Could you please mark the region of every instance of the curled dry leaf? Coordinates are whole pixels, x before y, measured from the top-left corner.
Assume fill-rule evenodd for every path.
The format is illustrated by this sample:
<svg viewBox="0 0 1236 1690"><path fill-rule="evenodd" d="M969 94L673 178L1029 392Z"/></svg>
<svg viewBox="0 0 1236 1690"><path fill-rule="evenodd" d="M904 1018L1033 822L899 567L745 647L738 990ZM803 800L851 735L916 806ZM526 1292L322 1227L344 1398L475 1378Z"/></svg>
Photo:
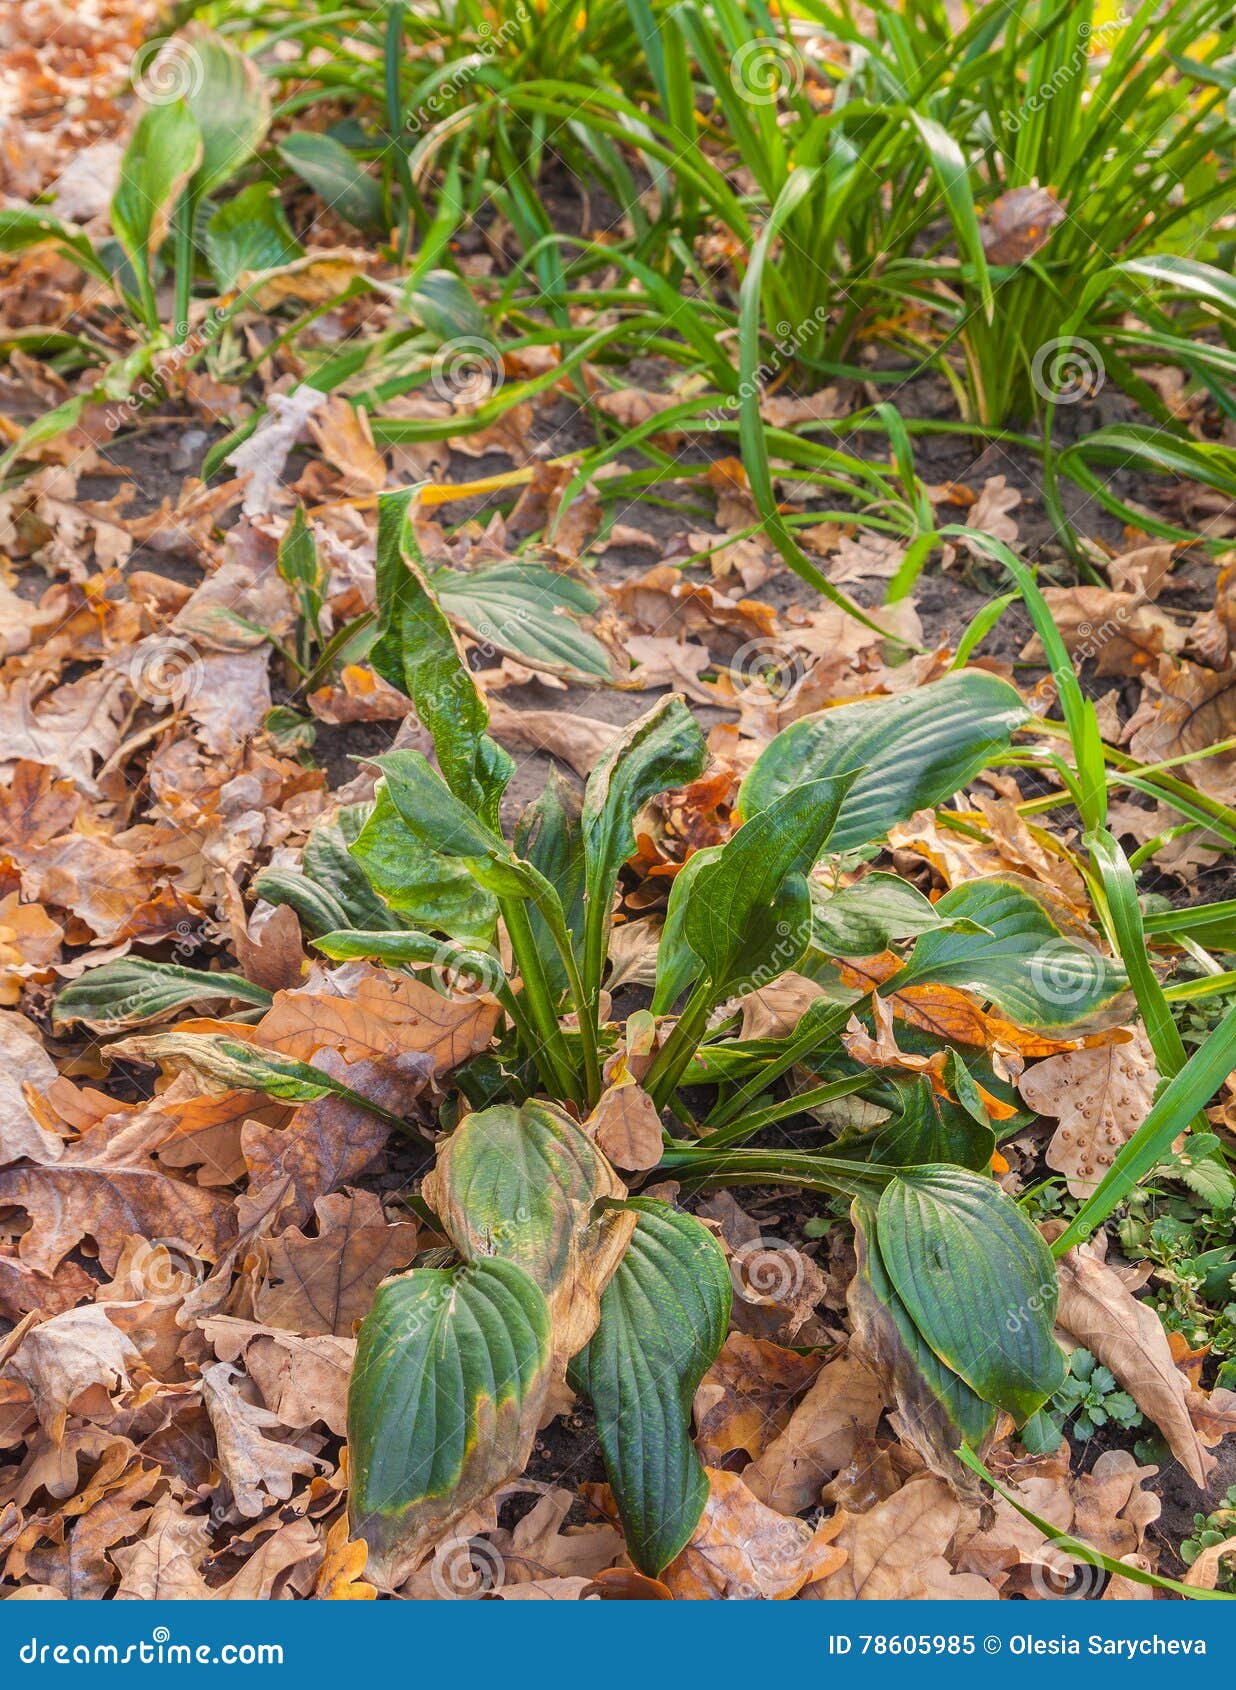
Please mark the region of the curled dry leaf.
<svg viewBox="0 0 1236 1690"><path fill-rule="evenodd" d="M676 1599L703 1600L784 1600L794 1597L813 1581L825 1579L843 1565L847 1553L833 1542L844 1522L840 1514L813 1529L802 1521L781 1515L757 1499L738 1476L716 1469L708 1469L709 1497L699 1523L688 1545L662 1574L662 1581Z"/></svg>
<svg viewBox="0 0 1236 1690"><path fill-rule="evenodd" d="M975 1573L955 1572L947 1556L963 1516L962 1507L951 1488L937 1477L927 1474L911 1479L901 1490L863 1515L854 1516L840 1509L831 1522L836 1549L845 1551L845 1560L824 1578L810 1585L803 1595L809 1599L832 1600L998 1599L999 1593L993 1584Z"/></svg>
<svg viewBox="0 0 1236 1690"><path fill-rule="evenodd" d="M1174 1362L1168 1338L1156 1311L1136 1299L1117 1273L1084 1244L1067 1253L1058 1263L1060 1294L1058 1324L1108 1368L1150 1421L1159 1427L1174 1454L1196 1485L1203 1488L1216 1460L1206 1448L1190 1413L1190 1394L1193 1388Z"/></svg>
<svg viewBox="0 0 1236 1690"><path fill-rule="evenodd" d="M620 1169L643 1171L656 1166L662 1155L663 1135L660 1117L652 1099L630 1076L606 1088L585 1126L607 1158Z"/></svg>
<svg viewBox="0 0 1236 1690"><path fill-rule="evenodd" d="M874 1373L859 1359L845 1355L826 1364L785 1428L743 1472L744 1483L761 1500L781 1513L797 1513L818 1501L823 1484L851 1461L860 1442L872 1433L884 1409L883 1391Z"/></svg>
<svg viewBox="0 0 1236 1690"><path fill-rule="evenodd" d="M800 1395L819 1371L819 1358L733 1331L696 1391L694 1406L696 1450L706 1465L718 1465L734 1451L743 1451L754 1461L787 1425L794 1398Z"/></svg>

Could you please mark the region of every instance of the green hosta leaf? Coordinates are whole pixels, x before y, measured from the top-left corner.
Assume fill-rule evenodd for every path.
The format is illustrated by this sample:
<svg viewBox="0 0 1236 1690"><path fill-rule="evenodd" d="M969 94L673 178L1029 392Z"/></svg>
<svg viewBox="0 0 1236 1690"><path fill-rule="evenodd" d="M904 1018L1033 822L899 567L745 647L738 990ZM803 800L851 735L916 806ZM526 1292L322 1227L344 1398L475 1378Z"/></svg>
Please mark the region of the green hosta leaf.
<svg viewBox="0 0 1236 1690"><path fill-rule="evenodd" d="M693 878L686 900L683 935L719 994L745 990L791 969L803 954L811 934L811 905L806 876L827 844L852 778L846 775L808 782L783 795L746 823Z"/></svg>
<svg viewBox="0 0 1236 1690"><path fill-rule="evenodd" d="M424 1196L463 1255L471 1259L497 1255L520 1265L547 1297L553 1323L555 1351L563 1363L591 1338L599 1313L599 1300L636 1224L630 1214L616 1204L627 1192L591 1138L564 1111L532 1100L520 1106L503 1104L466 1116L439 1148L437 1165L424 1184Z"/></svg>
<svg viewBox="0 0 1236 1690"><path fill-rule="evenodd" d="M279 155L288 166L319 195L322 200L343 219L370 233L384 233L387 225L380 183L365 170L342 143L327 134L306 131L289 134L278 146Z"/></svg>
<svg viewBox="0 0 1236 1690"><path fill-rule="evenodd" d="M980 1173L989 1170L996 1140L990 1125L976 1120L965 1108L937 1096L926 1078L919 1076L897 1088L903 1102L901 1110L860 1142L872 1162L902 1167L930 1164L956 1164ZM842 1140L846 1154L854 1154L860 1145Z"/></svg>
<svg viewBox="0 0 1236 1690"><path fill-rule="evenodd" d="M429 583L450 619L481 644L511 656L528 667L567 676L611 681L614 677L611 659L602 643L579 626L576 618L594 613L600 600L583 583L539 565L510 562L473 572L442 570L433 573Z"/></svg>
<svg viewBox="0 0 1236 1690"><path fill-rule="evenodd" d="M724 1257L715 1240L697 1220L654 1199L640 1198L626 1205L638 1218L626 1252L602 1298L600 1324L586 1349L574 1361L568 1375L572 1387L590 1399L596 1412L598 1437L633 1561L644 1572L655 1577L690 1539L708 1497L708 1482L690 1439L690 1417L695 1390L723 1344L729 1317L732 1287Z"/></svg>
<svg viewBox="0 0 1236 1690"><path fill-rule="evenodd" d="M191 29L183 39L183 51L191 62L191 73L186 79L186 100L202 136L202 158L192 179L191 190L196 199L210 194L233 176L260 145L270 123L270 106L262 74L256 62L222 37L204 29Z"/></svg>
<svg viewBox="0 0 1236 1690"><path fill-rule="evenodd" d="M489 329L484 312L466 282L453 271L434 269L416 278L405 291L403 304L409 315L443 342L458 339L489 340Z"/></svg>
<svg viewBox="0 0 1236 1690"><path fill-rule="evenodd" d="M393 797L389 779L379 786L373 811L351 847L351 855L369 885L404 919L461 937L482 938L492 933L496 919L496 905L492 895L478 886L462 861L434 849L408 828ZM440 780L434 779L439 791L446 792Z"/></svg>
<svg viewBox="0 0 1236 1690"><path fill-rule="evenodd" d="M991 755L1008 746L1012 732L1031 715L1012 685L982 671L962 671L890 699L845 704L801 719L782 731L763 751L741 786L738 806L742 817L752 817L799 783L858 769L829 843L831 851L842 852L880 840L893 825L955 793L985 766Z"/></svg>
<svg viewBox="0 0 1236 1690"><path fill-rule="evenodd" d="M333 960L372 960L389 967L429 966L438 977L441 987L456 992L497 991L505 981L500 958L488 952L475 950L418 930L385 931L337 930L326 933L314 941L315 947Z"/></svg>
<svg viewBox="0 0 1236 1690"><path fill-rule="evenodd" d="M202 158L202 137L196 120L183 98L167 104L147 107L140 116L121 162L119 182L111 204L111 222L116 239L127 256L140 283L149 276L151 260L165 238L172 211Z"/></svg>
<svg viewBox="0 0 1236 1690"><path fill-rule="evenodd" d="M896 990L923 983L950 985L991 1000L1010 1019L1025 1027L1047 1029L1119 1025L1129 1014L1127 977L1118 961L1105 957L1090 944L1064 934L1039 884L1014 874L967 881L942 897L934 907L941 919L962 918L987 931L928 933L919 938L904 968L894 976Z"/></svg>
<svg viewBox="0 0 1236 1690"><path fill-rule="evenodd" d="M911 884L894 875L876 872L827 896L813 886L813 947L828 956L870 957L886 949L892 940L908 938L949 925L935 906Z"/></svg>
<svg viewBox="0 0 1236 1690"><path fill-rule="evenodd" d="M269 184L258 182L243 189L211 215L206 225L204 242L207 261L218 290L225 292L236 289L244 275L272 270L297 260L303 251L287 223L277 191Z"/></svg>
<svg viewBox="0 0 1236 1690"><path fill-rule="evenodd" d="M213 973L170 963L127 957L94 968L59 992L52 1014L57 1024L79 1020L93 1026L137 1024L184 1005L221 998L230 999L264 1007L271 1003L271 992L235 973Z"/></svg>
<svg viewBox="0 0 1236 1690"><path fill-rule="evenodd" d="M542 1292L523 1270L510 1261L489 1258L449 1271L420 1269L381 1287L360 1330L348 1401L351 1530L370 1544L370 1567L387 1586L400 1584L424 1548L440 1538L449 1525L525 1468L550 1381L550 1315Z"/></svg>
<svg viewBox="0 0 1236 1690"><path fill-rule="evenodd" d="M172 1032L132 1037L109 1046L107 1055L191 1070L213 1090L257 1090L284 1101L302 1104L331 1094L403 1129L403 1120L338 1080L319 1067L224 1035Z"/></svg>
<svg viewBox="0 0 1236 1690"><path fill-rule="evenodd" d="M907 1438L935 1471L949 1471L955 1464L955 1451L963 1440L981 1449L994 1431L998 1412L934 1355L891 1282L876 1239L875 1210L860 1199L853 1206L858 1267L847 1296L857 1349L889 1389Z"/></svg>
<svg viewBox="0 0 1236 1690"><path fill-rule="evenodd" d="M568 932L582 932L584 905L584 862L580 799L576 790L556 769L552 769L541 793L524 811L516 827L514 842L516 854L531 863L557 891ZM562 993L567 986L565 969L542 917L534 908L529 913L541 958L554 989Z"/></svg>
<svg viewBox="0 0 1236 1690"><path fill-rule="evenodd" d="M50 242L59 245L81 269L103 282L110 283L111 277L106 265L97 257L88 238L78 230L56 218L46 211L33 208L0 209L0 252L13 254Z"/></svg>
<svg viewBox="0 0 1236 1690"><path fill-rule="evenodd" d="M409 494L390 494L380 498L376 588L379 617L378 635L369 657L379 675L414 699L418 716L432 735L439 768L452 793L497 832L500 799L515 767L509 756L487 735L488 707L465 661L446 616L425 577L422 560L407 518Z"/></svg>
<svg viewBox="0 0 1236 1690"><path fill-rule="evenodd" d="M890 1281L928 1347L985 1400L1008 1410L1020 1422L1030 1417L1059 1387L1065 1374L1061 1354L1052 1336L1058 1296L1055 1266L1045 1243L1029 1221L993 1180L957 1168L928 1166L906 1171L891 1181L880 1197L875 1235Z"/></svg>
<svg viewBox="0 0 1236 1690"><path fill-rule="evenodd" d="M655 795L698 777L708 753L703 734L681 698L671 694L626 729L604 753L588 779L583 801L582 822L585 856L585 955L582 973L587 990L594 994L599 989L607 944L614 890L621 865L637 850L634 823L639 810Z"/></svg>

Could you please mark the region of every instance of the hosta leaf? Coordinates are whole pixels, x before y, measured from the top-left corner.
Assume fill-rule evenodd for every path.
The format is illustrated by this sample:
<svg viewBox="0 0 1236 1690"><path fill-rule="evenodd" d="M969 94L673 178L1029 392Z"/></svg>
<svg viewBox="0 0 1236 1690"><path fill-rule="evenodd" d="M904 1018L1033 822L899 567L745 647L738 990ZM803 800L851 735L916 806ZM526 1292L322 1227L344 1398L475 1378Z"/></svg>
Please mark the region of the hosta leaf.
<svg viewBox="0 0 1236 1690"><path fill-rule="evenodd" d="M111 277L107 267L95 254L88 237L43 209L19 207L0 211L0 252L14 254L45 243L53 242L63 248L80 268L102 281L110 283Z"/></svg>
<svg viewBox="0 0 1236 1690"><path fill-rule="evenodd" d="M172 1031L124 1039L108 1047L108 1056L157 1063L192 1071L212 1090L258 1090L290 1103L309 1102L330 1094L340 1098L403 1129L404 1121L315 1065L220 1034L197 1034Z"/></svg>
<svg viewBox="0 0 1236 1690"><path fill-rule="evenodd" d="M480 888L461 861L432 848L408 828L392 795L389 779L379 786L374 809L351 847L351 855L369 884L399 916L409 921L463 937L480 938L492 932L497 910L492 895Z"/></svg>
<svg viewBox="0 0 1236 1690"><path fill-rule="evenodd" d="M489 952L470 949L434 935L411 929L396 931L345 930L330 931L314 941L315 947L334 961L366 959L391 967L429 966L440 974L443 988L468 991L481 990L492 992L504 982L501 959Z"/></svg>
<svg viewBox="0 0 1236 1690"><path fill-rule="evenodd" d="M515 767L509 756L487 735L488 708L439 603L425 577L422 560L407 518L408 494L389 494L380 499L377 562L378 635L369 657L378 674L412 698L419 717L432 735L438 764L451 793L496 831L500 799Z"/></svg>
<svg viewBox="0 0 1236 1690"><path fill-rule="evenodd" d="M191 184L191 192L198 198L210 194L233 176L261 143L270 122L270 107L263 76L257 64L230 42L206 29L190 29L183 38L183 51L192 58L193 72L187 79L186 101L202 135L202 155Z"/></svg>
<svg viewBox="0 0 1236 1690"><path fill-rule="evenodd" d="M901 1167L935 1163L953 1163L977 1172L989 1170L996 1140L990 1126L975 1119L967 1110L945 1098L938 1097L926 1077L918 1076L896 1088L902 1100L901 1110L857 1143L843 1140L845 1154L852 1155L861 1147L873 1162Z"/></svg>
<svg viewBox="0 0 1236 1690"><path fill-rule="evenodd" d="M885 950L893 939L904 939L948 925L936 906L912 885L894 875L876 872L827 896L814 889L812 945L827 956L868 957Z"/></svg>
<svg viewBox="0 0 1236 1690"><path fill-rule="evenodd" d="M614 665L601 642L579 626L576 618L594 613L600 600L582 582L539 565L508 562L478 571L439 570L430 577L430 584L449 618L477 641L532 668L569 676L612 681Z"/></svg>
<svg viewBox="0 0 1236 1690"><path fill-rule="evenodd" d="M858 1268L846 1294L856 1350L882 1380L897 1411L907 1441L923 1456L931 1470L956 1478L956 1449L963 1440L981 1450L994 1430L998 1412L937 1358L922 1336L890 1280L877 1243L874 1210L860 1199L853 1206Z"/></svg>
<svg viewBox="0 0 1236 1690"><path fill-rule="evenodd" d="M708 753L703 734L680 696L670 694L630 726L608 747L589 777L583 799L582 822L585 856L585 950L583 976L588 991L595 993L600 987L614 891L620 867L637 849L633 823L642 806L660 792L691 780L700 774Z"/></svg>
<svg viewBox="0 0 1236 1690"><path fill-rule="evenodd" d="M260 182L249 185L216 210L207 221L204 240L206 256L214 280L221 293L235 289L246 274L260 273L292 262L303 254L289 227L276 188Z"/></svg>
<svg viewBox="0 0 1236 1690"><path fill-rule="evenodd" d="M606 1469L622 1519L630 1557L643 1572L655 1576L678 1554L693 1532L708 1496L708 1483L689 1436L694 1391L721 1348L729 1320L731 1286L725 1258L715 1240L698 1221L660 1201L641 1197L628 1203L638 1219L627 1250L603 1296L597 1332L569 1369L570 1384L593 1403Z"/></svg>
<svg viewBox="0 0 1236 1690"><path fill-rule="evenodd" d="M489 330L484 311L464 279L452 271L435 269L415 278L405 290L403 304L409 315L445 343L454 339L488 340Z"/></svg>
<svg viewBox="0 0 1236 1690"><path fill-rule="evenodd" d="M920 936L904 968L893 977L893 990L900 991L917 984L949 985L991 1000L1009 1020L1033 1029L1114 1026L1127 1019L1130 1007L1125 995L1129 983L1121 965L1081 939L1065 935L1040 884L1014 874L967 881L942 897L934 907L941 919L965 919L975 924L975 931L936 931Z"/></svg>
<svg viewBox="0 0 1236 1690"><path fill-rule="evenodd" d="M556 1355L562 1366L591 1337L599 1315L599 1300L635 1226L634 1217L615 1205L627 1191L591 1138L566 1114L552 1106L531 1101L520 1106L504 1104L466 1116L440 1146L436 1166L424 1183L424 1195L463 1255L472 1260L497 1255L522 1267L543 1291L550 1309Z"/></svg>
<svg viewBox="0 0 1236 1690"><path fill-rule="evenodd" d="M582 930L584 906L584 862L580 798L575 788L556 769L552 769L540 794L524 811L516 827L514 841L515 853L529 862L556 888L567 929L573 934ZM564 991L567 984L565 969L540 914L533 908L529 915L543 963L555 990Z"/></svg>
<svg viewBox="0 0 1236 1690"><path fill-rule="evenodd" d="M180 99L170 103L146 107L141 114L122 159L118 185L111 204L112 230L139 278L148 276L151 259L164 240L172 211L202 158L202 140L198 125L185 100Z"/></svg>
<svg viewBox="0 0 1236 1690"><path fill-rule="evenodd" d="M387 228L380 183L364 169L342 143L327 134L306 131L289 134L278 145L279 155L288 166L319 195L326 205L344 219L367 232L382 233Z"/></svg>
<svg viewBox="0 0 1236 1690"><path fill-rule="evenodd" d="M828 841L851 781L849 775L806 782L775 800L767 809L747 822L694 877L686 900L683 935L718 991L738 992L770 980L796 965L811 937L811 906L806 877Z"/></svg>
<svg viewBox="0 0 1236 1690"><path fill-rule="evenodd" d="M272 1001L270 992L235 973L214 973L175 964L125 957L90 970L59 992L52 1014L56 1024L78 1020L93 1026L136 1024L187 1004L223 998L265 1007Z"/></svg>
<svg viewBox="0 0 1236 1690"><path fill-rule="evenodd" d="M1062 1357L1052 1335L1058 1297L1056 1271L1045 1242L1016 1205L993 1180L954 1167L926 1166L898 1174L880 1195L875 1235L890 1281L927 1346L985 1400L1008 1410L1021 1423L1055 1392L1064 1376Z"/></svg>
<svg viewBox="0 0 1236 1690"><path fill-rule="evenodd" d="M381 1287L360 1331L348 1402L351 1530L370 1544L369 1569L390 1586L402 1582L424 1548L436 1540L451 1523L524 1468L541 1415L550 1376L550 1317L543 1293L522 1269L507 1260L485 1259L448 1271L420 1269Z"/></svg>
<svg viewBox="0 0 1236 1690"><path fill-rule="evenodd" d="M893 825L955 793L983 768L991 755L1007 747L1013 730L1029 720L1031 714L1012 685L983 671L962 671L892 698L847 704L800 719L777 735L759 757L740 788L738 809L743 817L752 817L800 782L860 770L848 794L829 844L834 853L878 841Z"/></svg>

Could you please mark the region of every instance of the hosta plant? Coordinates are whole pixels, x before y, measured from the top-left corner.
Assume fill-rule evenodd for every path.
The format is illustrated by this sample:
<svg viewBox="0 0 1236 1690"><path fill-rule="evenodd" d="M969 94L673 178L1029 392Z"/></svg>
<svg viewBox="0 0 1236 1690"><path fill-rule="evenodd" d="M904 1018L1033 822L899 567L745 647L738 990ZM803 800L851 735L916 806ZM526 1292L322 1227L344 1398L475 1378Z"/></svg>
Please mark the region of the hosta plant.
<svg viewBox="0 0 1236 1690"><path fill-rule="evenodd" d="M617 891L648 801L698 778L708 758L703 734L680 698L666 697L616 737L577 798L555 780L508 831L502 823L513 762L489 735L487 709L417 552L405 495L381 501L375 668L410 696L433 744L433 759L404 748L382 756L376 797L318 825L298 871L270 870L257 883L267 900L291 904L326 959L406 971L448 998L481 993L496 1016L493 1045L455 1070L419 1203L450 1246L380 1290L361 1332L348 1412L353 1529L370 1542L374 1574L392 1588L467 1510L523 1469L538 1427L559 1401L563 1380L588 1401L632 1560L655 1575L690 1539L707 1492L690 1436L691 1398L725 1336L732 1281L719 1243L683 1206L632 1188L665 1174L686 1197L703 1185L782 1184L851 1204L860 1263L849 1297L856 1344L897 1400L908 1436L932 1467L958 1475L956 1449L983 1450L1002 1410L1023 1425L1056 1393L1066 1375L1052 1332L1057 1294L1052 1256L1036 1228L991 1176L995 1119L1016 1112L989 1050L1004 1040L1039 1052L1118 1024L1131 1009L1124 971L1033 883L1012 874L973 879L933 903L893 875L859 871L897 823L948 798L1009 748L1030 715L1016 690L988 672L959 670L902 696L849 704L796 722L767 746L743 782L732 836L691 856L674 878L656 953L652 1000L616 1014L609 965ZM174 1032L139 1041L148 1059L168 1050L213 1081L301 1099L329 1092L373 1108L325 1070L225 1035ZM742 1038L743 1001L792 973L806 1005L779 1037ZM232 991L228 976L152 982L161 1004ZM102 968L93 975L93 1019L104 995Z"/></svg>
<svg viewBox="0 0 1236 1690"><path fill-rule="evenodd" d="M1124 973L1095 947L1070 934L1032 886L1011 876L974 882L933 906L901 881L874 874L836 891L836 868L870 851L894 823L945 798L1005 750L1027 711L1012 687L979 671L952 675L912 696L844 707L797 724L769 746L742 787L741 825L727 843L698 852L676 878L660 940L653 1006L616 1023L605 989L616 890L641 808L663 790L695 780L707 761L704 737L681 700L668 697L624 731L597 764L578 803L552 783L506 839L499 820L512 762L487 734L487 711L420 565L402 501L385 501L380 566L381 634L371 655L384 678L407 689L433 738L436 768L417 751L388 753L374 806L348 824L347 866L320 887L354 922L317 936L325 955L417 970L449 992L465 982L493 993L504 1011L495 1049L457 1074L465 1100L422 1192L459 1261L418 1270L382 1288L361 1335L349 1417L354 1522L392 1582L464 1511L522 1467L555 1378L589 1398L632 1559L655 1574L689 1538L707 1491L689 1436L691 1394L723 1340L731 1285L719 1247L698 1220L663 1199L630 1196L625 1179L660 1168L686 1185L780 1181L852 1199L863 1254L853 1311L865 1350L890 1379L928 1459L945 1463L962 1440L981 1448L1002 1408L1023 1423L1059 1388L1064 1368L1051 1334L1056 1292L1050 1255L1036 1231L990 1176L994 1075L981 1048L946 1052L940 1088L906 1072L886 1078L854 1061L839 1037L853 1010L869 1014L843 963L912 940L899 980L906 991L941 992L1050 1038L1126 1013ZM779 1113L771 1088L792 1066L812 1074L815 1111L842 1142L787 1153L743 1146ZM787 1038L754 1042L735 1037L735 1001L794 969L823 989ZM858 1093L877 1105L874 1129L849 1130L841 1104ZM365 916L382 889L380 924Z"/></svg>

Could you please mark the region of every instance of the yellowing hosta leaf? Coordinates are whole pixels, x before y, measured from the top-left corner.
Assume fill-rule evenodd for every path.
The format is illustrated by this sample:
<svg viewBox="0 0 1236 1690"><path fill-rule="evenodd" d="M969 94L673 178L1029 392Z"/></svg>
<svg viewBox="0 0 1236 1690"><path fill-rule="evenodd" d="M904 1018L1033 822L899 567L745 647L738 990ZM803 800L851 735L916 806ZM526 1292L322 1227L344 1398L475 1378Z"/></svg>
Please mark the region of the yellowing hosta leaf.
<svg viewBox="0 0 1236 1690"><path fill-rule="evenodd" d="M495 1256L519 1264L545 1295L553 1320L555 1359L561 1366L588 1341L599 1319L600 1298L636 1226L635 1214L616 1206L627 1190L589 1136L564 1111L532 1100L521 1106L501 1105L466 1116L439 1148L437 1166L424 1182L424 1195L464 1256L474 1260Z"/></svg>
<svg viewBox="0 0 1236 1690"><path fill-rule="evenodd" d="M426 1550L451 1524L523 1468L531 1449L550 1379L551 1322L544 1296L528 1275L512 1262L487 1258L449 1271L420 1269L381 1288L359 1334L348 1407L351 1531L370 1545L367 1573L389 1589L403 1582Z"/></svg>
<svg viewBox="0 0 1236 1690"><path fill-rule="evenodd" d="M941 918L967 919L986 931L932 931L919 937L906 965L894 978L898 992L922 984L951 986L991 1001L1013 1022L1034 1029L1080 1031L1118 1025L1129 1013L1128 980L1119 962L1102 954L1095 946L1067 929L1065 915L1038 883L1014 874L960 884L936 903Z"/></svg>

